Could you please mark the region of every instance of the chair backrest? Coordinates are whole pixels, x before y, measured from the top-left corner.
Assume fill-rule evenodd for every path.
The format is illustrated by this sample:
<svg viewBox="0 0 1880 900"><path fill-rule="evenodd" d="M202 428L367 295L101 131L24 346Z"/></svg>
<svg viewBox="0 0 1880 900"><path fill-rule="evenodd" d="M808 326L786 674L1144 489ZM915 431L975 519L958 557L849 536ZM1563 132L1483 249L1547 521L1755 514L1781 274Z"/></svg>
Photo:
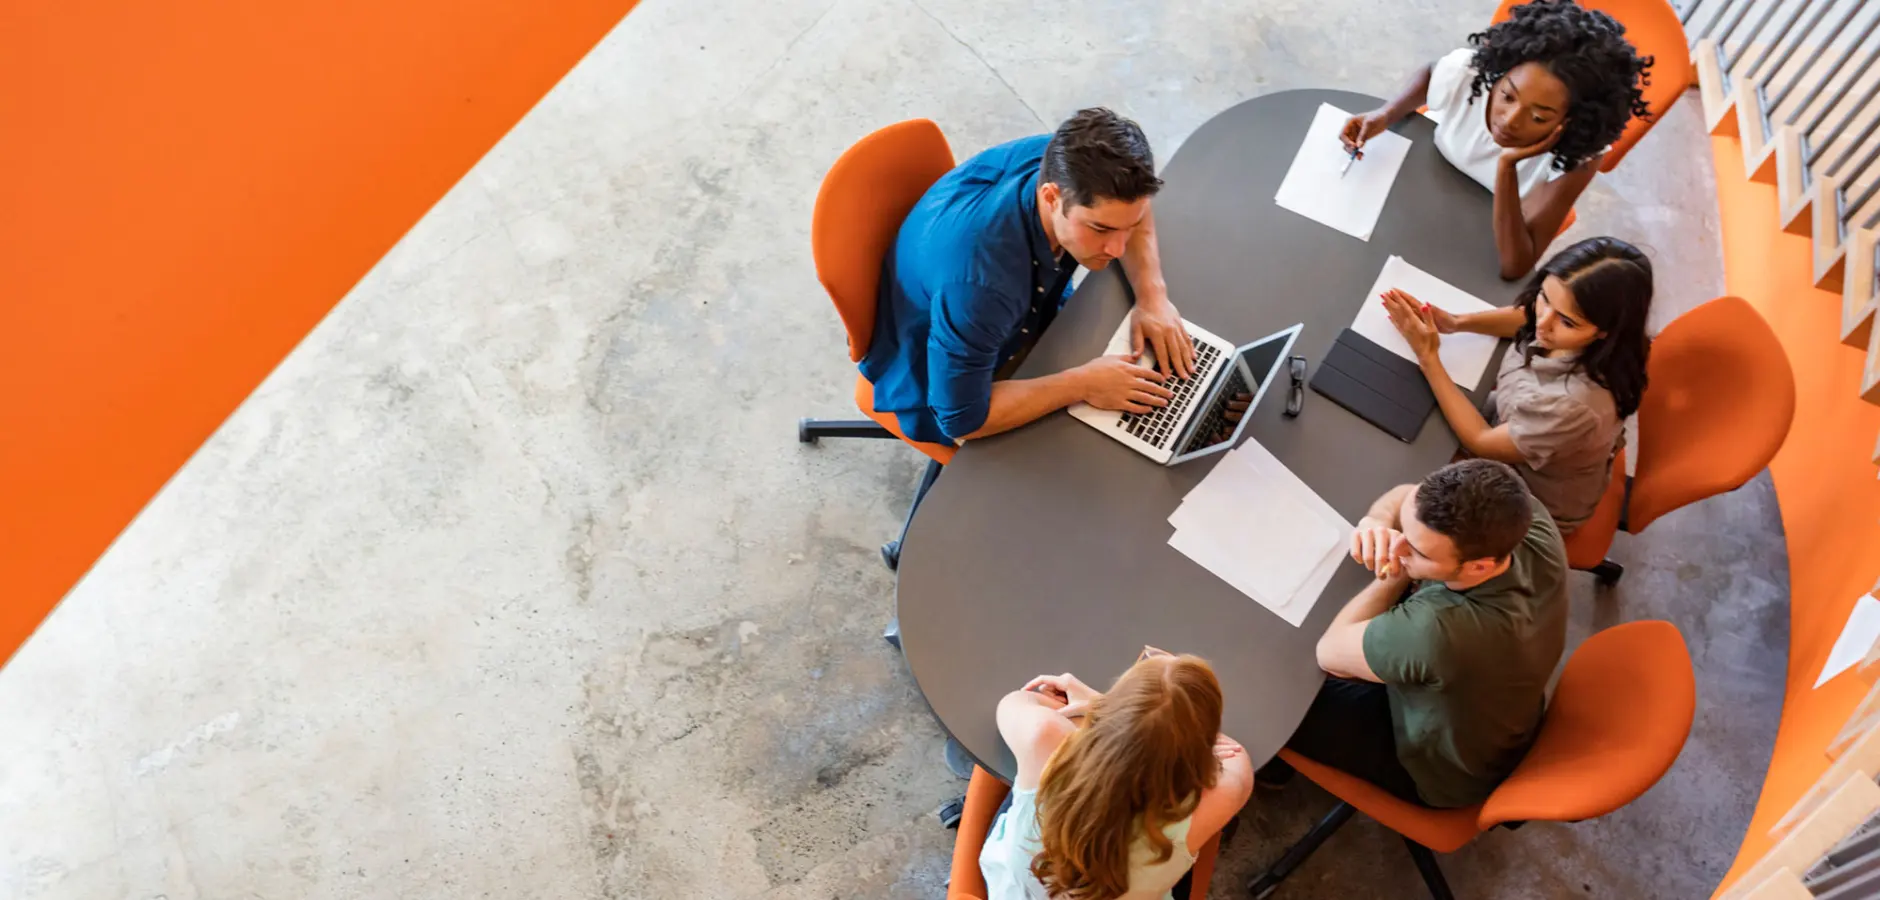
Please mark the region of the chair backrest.
<svg viewBox="0 0 1880 900"><path fill-rule="evenodd" d="M1637 466L1626 518L1627 530L1636 533L1664 514L1692 502L1739 487L1767 467L1787 437L1796 404L1794 376L1779 338L1751 305L1738 297L1723 297L1704 304L1678 317L1654 340L1647 369L1649 382L1638 412Z"/></svg>
<svg viewBox="0 0 1880 900"><path fill-rule="evenodd" d="M1010 787L982 768L975 766L969 782L961 817L957 827L946 900L986 900L988 889L979 865L979 857L987 837Z"/></svg>
<svg viewBox="0 0 1880 900"><path fill-rule="evenodd" d="M818 276L838 310L848 334L851 360L858 362L865 356L873 335L881 264L907 214L930 186L955 165L951 150L938 126L927 119L914 119L887 126L863 138L840 156L823 180L813 209L812 250Z"/></svg>
<svg viewBox="0 0 1880 900"><path fill-rule="evenodd" d="M1677 759L1691 728L1696 704L1694 671L1681 633L1669 622L1649 620L1622 624L1593 635L1576 650L1564 670L1536 741L1516 770L1486 801L1477 820L1483 831L1507 821L1576 821L1602 816L1624 806L1652 787Z"/></svg>
<svg viewBox="0 0 1880 900"><path fill-rule="evenodd" d="M1654 62L1649 72L1649 83L1641 89L1652 116L1649 120L1633 119L1608 153L1600 169L1609 173L1694 81L1694 71L1691 65L1689 45L1676 11L1667 0L1577 0L1582 7L1608 14L1625 27L1627 37L1641 56L1653 56ZM1503 0L1493 19L1496 24L1508 18L1511 9L1527 0Z"/></svg>

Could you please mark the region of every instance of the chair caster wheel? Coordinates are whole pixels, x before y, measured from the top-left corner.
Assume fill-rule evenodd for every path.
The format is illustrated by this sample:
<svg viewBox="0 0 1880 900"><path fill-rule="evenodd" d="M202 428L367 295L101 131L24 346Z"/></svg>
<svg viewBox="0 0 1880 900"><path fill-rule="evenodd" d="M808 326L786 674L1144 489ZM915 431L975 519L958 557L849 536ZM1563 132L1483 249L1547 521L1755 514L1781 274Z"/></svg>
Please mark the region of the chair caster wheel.
<svg viewBox="0 0 1880 900"><path fill-rule="evenodd" d="M898 563L901 550L900 542L896 540L884 543L880 549L881 556L884 563L890 571L898 571Z"/></svg>
<svg viewBox="0 0 1880 900"><path fill-rule="evenodd" d="M940 808L936 813L944 829L956 830L963 816L966 797L962 796L949 801Z"/></svg>
<svg viewBox="0 0 1880 900"><path fill-rule="evenodd" d="M1612 586L1620 580L1624 573L1624 566L1610 560L1604 560L1590 571L1595 575L1598 584L1602 586Z"/></svg>

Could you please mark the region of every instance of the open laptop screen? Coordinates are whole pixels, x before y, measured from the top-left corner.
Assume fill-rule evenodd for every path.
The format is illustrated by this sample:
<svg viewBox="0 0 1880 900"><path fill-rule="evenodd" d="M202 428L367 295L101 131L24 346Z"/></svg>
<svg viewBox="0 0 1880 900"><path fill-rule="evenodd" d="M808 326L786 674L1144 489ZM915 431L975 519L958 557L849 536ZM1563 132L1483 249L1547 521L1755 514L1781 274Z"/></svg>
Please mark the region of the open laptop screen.
<svg viewBox="0 0 1880 900"><path fill-rule="evenodd" d="M1229 367L1213 387L1200 414L1193 417L1187 435L1169 464L1174 464L1227 449L1237 444L1261 399L1284 361L1302 326L1297 325L1238 348ZM1241 395L1252 395L1247 410L1237 422L1228 422L1229 403Z"/></svg>

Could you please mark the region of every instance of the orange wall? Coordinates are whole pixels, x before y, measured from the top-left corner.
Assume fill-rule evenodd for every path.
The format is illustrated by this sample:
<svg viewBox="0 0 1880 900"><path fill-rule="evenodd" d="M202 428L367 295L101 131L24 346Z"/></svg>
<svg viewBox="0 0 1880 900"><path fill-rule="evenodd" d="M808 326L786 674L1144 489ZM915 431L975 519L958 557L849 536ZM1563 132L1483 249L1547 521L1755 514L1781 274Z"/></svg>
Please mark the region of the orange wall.
<svg viewBox="0 0 1880 900"><path fill-rule="evenodd" d="M1739 145L1734 138L1714 138L1713 145L1724 227L1723 242L1728 291L1752 302L1782 338L1797 380L1797 408L1791 434L1771 467L1788 545L1791 589L1791 630L1784 710L1760 801L1726 885L1770 846L1767 832L1828 767L1823 751L1870 685L1850 672L1815 690L1812 686L1855 601L1880 579L1880 485L1872 459L1876 434L1880 434L1880 407L1860 401L1858 391L1864 352L1839 343L1841 296L1812 288L1811 239L1780 233L1775 187L1746 180Z"/></svg>
<svg viewBox="0 0 1880 900"><path fill-rule="evenodd" d="M632 0L9 0L0 8L0 338L0 662L4 662L164 482L322 316L483 153L634 5Z"/></svg>

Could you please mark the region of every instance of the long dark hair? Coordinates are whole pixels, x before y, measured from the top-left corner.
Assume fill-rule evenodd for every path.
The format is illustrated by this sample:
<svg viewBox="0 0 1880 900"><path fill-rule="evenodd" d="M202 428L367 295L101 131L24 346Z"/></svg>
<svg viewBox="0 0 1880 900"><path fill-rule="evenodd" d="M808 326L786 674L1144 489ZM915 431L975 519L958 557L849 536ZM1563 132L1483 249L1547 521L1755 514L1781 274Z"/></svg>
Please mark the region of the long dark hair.
<svg viewBox="0 0 1880 900"><path fill-rule="evenodd" d="M1646 331L1653 290L1652 265L1644 253L1631 244L1613 237L1594 237L1569 246L1538 267L1518 299L1526 318L1515 339L1531 365L1536 325L1535 305L1546 277L1555 276L1568 286L1584 319L1606 333L1582 350L1576 365L1586 376L1612 394L1621 419L1636 412L1647 383L1646 369L1651 340Z"/></svg>
<svg viewBox="0 0 1880 900"><path fill-rule="evenodd" d="M1564 131L1552 151L1556 170L1572 171L1619 138L1633 118L1651 117L1640 87L1648 83L1653 57L1641 57L1625 36L1625 27L1605 12L1586 9L1569 0L1536 0L1513 8L1509 19L1468 37L1475 50L1471 65L1478 71L1471 85L1471 100L1479 97L1511 70L1529 61L1543 64L1568 87L1571 99Z"/></svg>

